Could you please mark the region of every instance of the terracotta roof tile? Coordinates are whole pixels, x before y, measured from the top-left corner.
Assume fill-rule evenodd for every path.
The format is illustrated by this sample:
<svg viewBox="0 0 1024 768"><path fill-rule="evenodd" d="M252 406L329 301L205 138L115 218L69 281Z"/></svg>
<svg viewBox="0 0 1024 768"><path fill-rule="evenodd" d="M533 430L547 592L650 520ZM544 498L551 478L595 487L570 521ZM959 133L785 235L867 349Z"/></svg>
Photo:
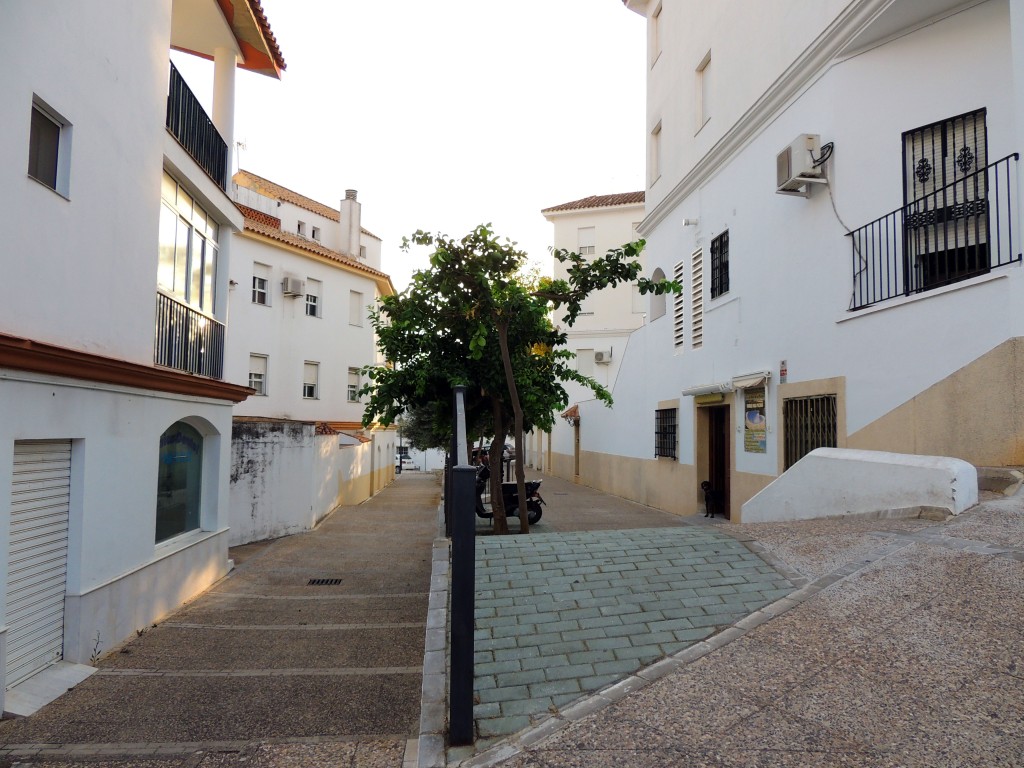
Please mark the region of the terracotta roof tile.
<svg viewBox="0 0 1024 768"><path fill-rule="evenodd" d="M241 186L252 189L265 196L291 203L299 207L330 219L336 222L340 222L340 211L291 190L248 171L239 170L232 179ZM360 228L362 233L379 240L380 238L364 228Z"/></svg>
<svg viewBox="0 0 1024 768"><path fill-rule="evenodd" d="M543 209L542 214L567 211L640 204L645 203L645 195L643 191L605 195L595 195Z"/></svg>
<svg viewBox="0 0 1024 768"><path fill-rule="evenodd" d="M274 228L280 229L282 221L278 218L236 202L236 207L241 211L246 219L250 219Z"/></svg>
<svg viewBox="0 0 1024 768"><path fill-rule="evenodd" d="M390 276L341 253L325 247L316 241L307 239L295 234L282 231L279 226L273 226L246 215L243 209L245 217L245 230L256 233L277 241L335 261L366 274L377 279L390 281Z"/></svg>
<svg viewBox="0 0 1024 768"><path fill-rule="evenodd" d="M278 69L282 71L286 69L286 64L276 38L271 29L267 18L262 8L260 0L248 0L249 6L263 35L264 41L271 54Z"/></svg>

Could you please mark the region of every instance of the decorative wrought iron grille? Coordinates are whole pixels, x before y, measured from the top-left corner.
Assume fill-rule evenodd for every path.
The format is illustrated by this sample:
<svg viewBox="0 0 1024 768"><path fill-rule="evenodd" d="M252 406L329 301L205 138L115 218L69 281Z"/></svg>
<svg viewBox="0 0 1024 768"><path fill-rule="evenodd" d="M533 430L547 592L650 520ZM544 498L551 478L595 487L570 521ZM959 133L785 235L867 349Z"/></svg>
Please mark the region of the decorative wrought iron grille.
<svg viewBox="0 0 1024 768"><path fill-rule="evenodd" d="M784 468L788 469L800 459L814 449L824 447L837 447L837 407L835 394L809 397L784 399L783 406L784 451Z"/></svg>
<svg viewBox="0 0 1024 768"><path fill-rule="evenodd" d="M715 298L729 291L729 240L727 230L712 240L711 247L710 267L711 271L711 285L710 294L711 298Z"/></svg>
<svg viewBox="0 0 1024 768"><path fill-rule="evenodd" d="M659 409L655 411L655 457L662 457L677 458L677 408Z"/></svg>
<svg viewBox="0 0 1024 768"><path fill-rule="evenodd" d="M1022 256L1014 239L1014 228L1019 206L1014 197L1017 188L1018 154L1015 153L965 175L850 233L852 249L853 281L850 309L855 311L889 299L930 290L988 272L992 269L1022 261Z"/></svg>

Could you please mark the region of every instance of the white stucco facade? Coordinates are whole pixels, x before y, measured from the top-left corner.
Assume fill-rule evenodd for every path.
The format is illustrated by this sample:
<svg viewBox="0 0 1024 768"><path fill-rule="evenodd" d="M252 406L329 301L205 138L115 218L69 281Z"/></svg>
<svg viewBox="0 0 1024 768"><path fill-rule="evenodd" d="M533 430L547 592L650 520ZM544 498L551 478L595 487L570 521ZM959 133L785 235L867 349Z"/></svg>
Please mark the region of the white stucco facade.
<svg viewBox="0 0 1024 768"><path fill-rule="evenodd" d="M361 428L364 405L356 392L365 382L359 370L378 361L375 335L367 314L380 296L394 293L389 277L380 271L380 239L361 227L361 207L355 190L346 190L337 210L248 172L236 173L231 193L246 218L244 230L234 237L229 298L232 327L226 350L227 377L251 384L256 394L234 408L236 419L231 490L231 544L306 530L340 504L358 504L394 479L394 430Z"/></svg>
<svg viewBox="0 0 1024 768"><path fill-rule="evenodd" d="M216 2L85 2L72 4L17 0L4 6L0 43L7 61L0 89L6 117L0 124L0 215L6 233L0 285L0 572L4 598L0 612L0 690L59 659L85 663L177 607L227 573L227 508L232 404L246 396L247 390L206 372L219 366L218 354L209 347L196 359L163 362L157 347L174 333L155 311L161 302L194 327L223 329L227 317L226 296L231 233L243 220L226 193L171 132L167 123L170 48L176 46L215 55L202 44L215 44L229 64L216 73L222 119L232 112L234 65L247 66L237 36L263 31L244 2L230 24ZM181 221L208 236L210 270L204 275L195 256L196 285L205 285L206 304L159 282L166 178L196 210L196 220ZM162 531L158 509L165 494L163 445L176 424L194 435L187 519ZM56 634L38 662L22 668L11 661L35 642L29 637L35 601L51 614ZM70 451L52 460L52 470L24 459L35 448L52 444ZM23 596L35 560L48 585L32 598ZM47 530L53 545L44 554L25 534L35 526ZM275 45L258 51L284 67ZM47 156L55 161L56 173L49 175Z"/></svg>
<svg viewBox="0 0 1024 768"><path fill-rule="evenodd" d="M1019 408L1024 372L1018 361L1024 320L1021 292L1019 177L1014 156L1022 147L1020 68L1022 3L1013 0L966 3L864 0L807 4L780 0L743 6L666 0L662 3L630 1L629 7L648 16L652 46L648 61L649 184L640 235L647 239L647 270L683 275L682 300L630 336L615 385L613 411L585 402L580 407L580 480L681 514L693 514L703 502L699 484L717 471L735 520L743 504L786 468L787 446L797 431L785 414L829 404L828 437L839 447L951 456L982 466L1024 463ZM904 205L905 135L981 109L987 138L980 145L990 165L1010 156L996 174L986 174L990 269L868 303L853 291L868 271L868 245L855 252L849 234ZM776 194L777 154L802 134L815 134L833 150L822 162L826 183L810 184L808 198ZM674 456L655 457L656 410L676 417ZM569 476L574 452L571 429L553 434L553 466ZM724 248L726 282L715 287L713 251ZM745 415L756 410L760 440L752 439ZM753 402L764 386L764 404Z"/></svg>

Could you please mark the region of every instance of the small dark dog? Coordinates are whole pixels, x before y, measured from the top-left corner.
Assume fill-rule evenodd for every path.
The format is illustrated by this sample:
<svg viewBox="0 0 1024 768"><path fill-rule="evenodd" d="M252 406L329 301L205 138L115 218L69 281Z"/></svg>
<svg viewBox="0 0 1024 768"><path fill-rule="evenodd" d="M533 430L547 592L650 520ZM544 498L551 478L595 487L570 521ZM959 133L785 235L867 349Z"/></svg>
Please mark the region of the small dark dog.
<svg viewBox="0 0 1024 768"><path fill-rule="evenodd" d="M717 502L716 493L712 488L709 481L703 481L700 486L704 494L705 505L706 509L705 518L709 517L713 518L714 516Z"/></svg>

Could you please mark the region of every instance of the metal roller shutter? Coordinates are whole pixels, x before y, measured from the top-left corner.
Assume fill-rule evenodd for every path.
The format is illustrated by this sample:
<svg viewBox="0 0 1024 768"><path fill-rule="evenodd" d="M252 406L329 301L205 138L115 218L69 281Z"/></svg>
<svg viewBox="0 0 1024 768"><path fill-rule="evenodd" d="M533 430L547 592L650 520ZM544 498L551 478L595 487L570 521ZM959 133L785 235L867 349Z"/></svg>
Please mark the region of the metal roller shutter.
<svg viewBox="0 0 1024 768"><path fill-rule="evenodd" d="M7 641L6 685L9 687L62 658L68 538L71 447L70 440L40 441L15 442L6 601Z"/></svg>

